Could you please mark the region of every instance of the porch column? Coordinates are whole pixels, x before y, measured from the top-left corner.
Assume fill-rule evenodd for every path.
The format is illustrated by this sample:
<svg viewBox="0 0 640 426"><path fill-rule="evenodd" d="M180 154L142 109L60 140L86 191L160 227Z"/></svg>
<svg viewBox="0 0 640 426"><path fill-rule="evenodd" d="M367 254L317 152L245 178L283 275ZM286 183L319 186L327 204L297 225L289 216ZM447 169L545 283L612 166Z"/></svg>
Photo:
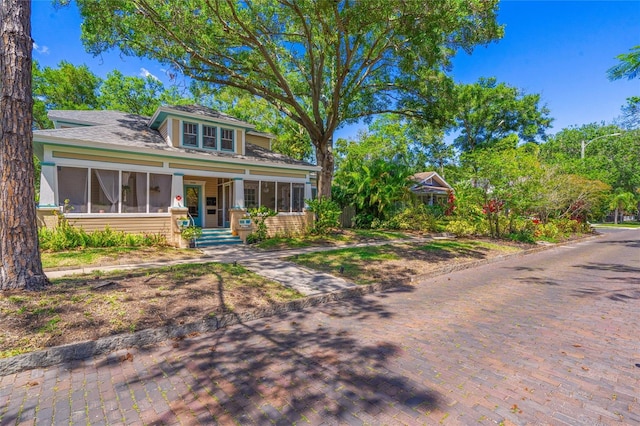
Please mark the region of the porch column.
<svg viewBox="0 0 640 426"><path fill-rule="evenodd" d="M233 197L232 208L237 209L245 209L244 200L244 182L242 178L234 178L233 193Z"/></svg>
<svg viewBox="0 0 640 426"><path fill-rule="evenodd" d="M172 196L171 207L185 207L183 178L184 174L182 173L174 173L172 180L172 191L171 189Z"/></svg>
<svg viewBox="0 0 640 426"><path fill-rule="evenodd" d="M55 184L56 180L56 167L55 163L49 162L41 162L40 194L39 197L39 207L57 207L56 186Z"/></svg>
<svg viewBox="0 0 640 426"><path fill-rule="evenodd" d="M304 205L305 209L309 207L307 201L312 199L312 190L311 183L312 182L309 181L305 182L304 193Z"/></svg>

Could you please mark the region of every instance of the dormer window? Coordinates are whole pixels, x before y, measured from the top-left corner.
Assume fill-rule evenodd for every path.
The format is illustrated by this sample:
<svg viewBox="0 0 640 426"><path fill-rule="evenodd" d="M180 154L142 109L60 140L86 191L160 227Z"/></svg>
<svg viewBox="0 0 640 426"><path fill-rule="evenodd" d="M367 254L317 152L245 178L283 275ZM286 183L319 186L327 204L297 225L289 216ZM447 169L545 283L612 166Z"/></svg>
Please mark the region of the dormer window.
<svg viewBox="0 0 640 426"><path fill-rule="evenodd" d="M183 145L190 147L198 147L198 124L185 122L183 124Z"/></svg>
<svg viewBox="0 0 640 426"><path fill-rule="evenodd" d="M216 127L211 126L203 125L203 147L209 149L217 149L217 140L216 135L217 131Z"/></svg>
<svg viewBox="0 0 640 426"><path fill-rule="evenodd" d="M225 129L221 129L221 149L227 151L233 151L234 149L233 130Z"/></svg>

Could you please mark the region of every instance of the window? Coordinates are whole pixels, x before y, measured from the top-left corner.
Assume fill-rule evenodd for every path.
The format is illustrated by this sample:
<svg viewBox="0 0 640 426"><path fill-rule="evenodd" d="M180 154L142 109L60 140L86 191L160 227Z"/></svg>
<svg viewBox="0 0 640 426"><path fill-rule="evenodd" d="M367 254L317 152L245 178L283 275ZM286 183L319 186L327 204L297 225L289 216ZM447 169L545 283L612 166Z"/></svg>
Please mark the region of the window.
<svg viewBox="0 0 640 426"><path fill-rule="evenodd" d="M257 208L259 204L258 203L258 195L259 181L244 181L244 204L247 209L253 208Z"/></svg>
<svg viewBox="0 0 640 426"><path fill-rule="evenodd" d="M88 181L88 168L63 167L58 166L58 206L65 206L65 213L87 213L88 205L87 195Z"/></svg>
<svg viewBox="0 0 640 426"><path fill-rule="evenodd" d="M171 202L171 194L172 176L168 175L140 172L66 167L58 166L58 201L60 206L65 206L65 213L160 213L167 212Z"/></svg>
<svg viewBox="0 0 640 426"><path fill-rule="evenodd" d="M172 176L170 175L156 174L151 173L149 176L149 213L158 213L167 212L168 208L171 204L171 192Z"/></svg>
<svg viewBox="0 0 640 426"><path fill-rule="evenodd" d="M147 173L133 172L128 172L122 171L122 213L147 213Z"/></svg>
<svg viewBox="0 0 640 426"><path fill-rule="evenodd" d="M198 147L198 124L183 122L183 146Z"/></svg>
<svg viewBox="0 0 640 426"><path fill-rule="evenodd" d="M291 200L291 183L277 183L278 199L277 204L278 208L277 212L290 212Z"/></svg>
<svg viewBox="0 0 640 426"><path fill-rule="evenodd" d="M276 182L267 182L263 181L261 183L260 200L260 204L269 208L276 211Z"/></svg>
<svg viewBox="0 0 640 426"><path fill-rule="evenodd" d="M304 193L305 185L301 183L293 183L292 186L293 191L292 196L292 212L302 212L304 205Z"/></svg>
<svg viewBox="0 0 640 426"><path fill-rule="evenodd" d="M224 150L232 151L234 150L233 143L233 130L225 129L221 129L221 149Z"/></svg>
<svg viewBox="0 0 640 426"><path fill-rule="evenodd" d="M119 172L114 170L109 170L93 169L91 176L91 213L119 213L120 192L121 192L119 181Z"/></svg>
<svg viewBox="0 0 640 426"><path fill-rule="evenodd" d="M203 125L203 147L210 149L217 149L216 132L216 127L214 127Z"/></svg>

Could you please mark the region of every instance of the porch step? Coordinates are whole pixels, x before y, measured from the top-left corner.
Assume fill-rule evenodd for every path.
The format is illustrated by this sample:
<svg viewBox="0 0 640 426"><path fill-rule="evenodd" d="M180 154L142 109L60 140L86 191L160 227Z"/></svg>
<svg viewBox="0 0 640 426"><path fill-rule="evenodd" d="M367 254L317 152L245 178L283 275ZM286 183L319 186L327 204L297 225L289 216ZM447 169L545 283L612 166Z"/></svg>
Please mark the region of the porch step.
<svg viewBox="0 0 640 426"><path fill-rule="evenodd" d="M239 244L243 241L237 236L233 236L228 228L218 229L212 228L214 229L202 229L202 236L196 240L196 247L206 247L218 245Z"/></svg>

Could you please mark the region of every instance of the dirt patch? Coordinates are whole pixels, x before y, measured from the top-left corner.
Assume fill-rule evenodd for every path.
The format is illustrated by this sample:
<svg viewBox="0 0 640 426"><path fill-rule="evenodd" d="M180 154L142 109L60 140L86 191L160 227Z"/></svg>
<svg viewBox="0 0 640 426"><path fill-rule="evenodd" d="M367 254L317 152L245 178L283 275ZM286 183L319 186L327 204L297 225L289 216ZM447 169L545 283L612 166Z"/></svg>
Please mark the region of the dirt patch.
<svg viewBox="0 0 640 426"><path fill-rule="evenodd" d="M0 293L0 322L3 326L0 342L0 357L8 356L72 342L94 339L120 333L128 333L144 329L193 322L225 313L269 306L275 303L296 299L302 295L277 283L259 276L239 266L214 263L182 265L112 274L105 276L85 276L77 278L56 280L50 288L39 293L14 291Z"/></svg>

